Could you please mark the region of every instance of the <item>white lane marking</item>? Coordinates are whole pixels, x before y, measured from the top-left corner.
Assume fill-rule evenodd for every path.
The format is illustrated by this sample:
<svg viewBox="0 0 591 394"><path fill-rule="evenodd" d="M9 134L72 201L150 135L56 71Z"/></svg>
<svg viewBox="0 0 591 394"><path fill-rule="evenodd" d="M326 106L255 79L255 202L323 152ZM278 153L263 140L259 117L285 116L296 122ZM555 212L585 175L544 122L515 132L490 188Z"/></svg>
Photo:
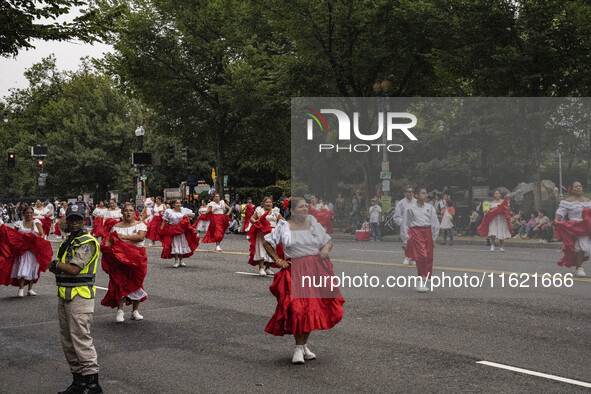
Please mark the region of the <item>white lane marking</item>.
<svg viewBox="0 0 591 394"><path fill-rule="evenodd" d="M478 361L477 364L480 364L498 368L535 376L567 383L584 387L591 388L591 383L589 383L562 377L538 372L520 368L510 366L491 362L485 361Z"/></svg>
<svg viewBox="0 0 591 394"><path fill-rule="evenodd" d="M385 250L387 251L382 250L364 249L349 249L352 251L372 252L389 253L404 253L404 251L397 251Z"/></svg>
<svg viewBox="0 0 591 394"><path fill-rule="evenodd" d="M404 253L404 251L379 250L369 249L349 249L352 251L370 252L389 253ZM451 251L474 251L478 252L489 251L489 249L488 248L478 249L468 249L458 248L448 249ZM509 248L508 253L510 250L512 254L531 254L531 252L526 252L512 251Z"/></svg>
<svg viewBox="0 0 591 394"><path fill-rule="evenodd" d="M234 272L237 274L245 275L256 276L261 276L257 273L253 273L241 272ZM273 275L266 275L266 277L273 277Z"/></svg>
<svg viewBox="0 0 591 394"><path fill-rule="evenodd" d="M456 248L450 249L448 250L455 251L471 251L482 252L486 252L490 251L489 247L484 247L486 248L478 249L466 249ZM511 249L509 249L508 248L507 253L511 252L509 253L514 254L531 254L531 252L523 252L515 251ZM445 245L439 245L443 247Z"/></svg>

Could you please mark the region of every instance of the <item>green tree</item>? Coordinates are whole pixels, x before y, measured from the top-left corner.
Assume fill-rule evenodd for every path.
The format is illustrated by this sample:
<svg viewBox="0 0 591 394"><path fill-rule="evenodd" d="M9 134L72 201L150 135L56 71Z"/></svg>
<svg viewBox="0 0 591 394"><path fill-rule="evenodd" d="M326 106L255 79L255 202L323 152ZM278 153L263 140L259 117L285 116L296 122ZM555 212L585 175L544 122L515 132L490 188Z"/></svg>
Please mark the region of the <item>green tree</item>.
<svg viewBox="0 0 591 394"><path fill-rule="evenodd" d="M78 39L88 43L98 40L102 31L108 28L112 17L118 13L118 9L111 9L111 14L99 13L97 9L92 7L94 1L84 0L5 0L0 3L0 53L3 57L16 56L21 49L35 48L30 42L34 39L63 41L73 39ZM82 10L83 7L89 7L84 9L81 15L76 17L70 22L54 22L59 17L65 15L76 9Z"/></svg>
<svg viewBox="0 0 591 394"><path fill-rule="evenodd" d="M152 0L129 2L129 9L117 21L119 27L111 38L116 53L107 59L104 69L119 76L121 85L126 91L142 100L161 117L159 133L173 135L186 145L195 148L195 155L208 160L200 151L209 149L215 153L214 161L207 163L216 169L216 189L221 191L223 176L246 167L260 173L273 173L276 179L289 176L288 103L277 86L273 60L279 53L270 39L271 31L264 21L256 16L249 2L226 0L203 1ZM110 6L117 7L122 3L110 1Z"/></svg>
<svg viewBox="0 0 591 394"><path fill-rule="evenodd" d="M36 182L39 170L35 161L30 155L30 146L38 144L48 146L49 155L45 158L43 171L49 174L47 187L42 190L43 195L74 195L84 192L97 193L99 198L105 198L107 190L114 189L133 191L132 178L131 152L135 145L134 130L143 118L143 111L139 105L122 94L107 76L94 74L90 66L70 75L58 72L55 67L55 58L51 57L27 71L30 88L18 90L9 97L7 103L13 111L9 122L4 125L2 142L6 150L13 149L17 154L17 164L12 177L14 181L5 193L18 196L31 196L36 194Z"/></svg>

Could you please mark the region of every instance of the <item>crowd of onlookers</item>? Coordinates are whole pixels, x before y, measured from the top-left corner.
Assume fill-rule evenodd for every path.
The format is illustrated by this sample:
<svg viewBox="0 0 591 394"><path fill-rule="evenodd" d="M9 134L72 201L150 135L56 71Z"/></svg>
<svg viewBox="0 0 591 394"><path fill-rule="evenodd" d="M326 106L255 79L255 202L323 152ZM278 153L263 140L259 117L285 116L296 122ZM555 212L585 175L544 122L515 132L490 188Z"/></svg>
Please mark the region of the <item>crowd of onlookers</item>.
<svg viewBox="0 0 591 394"><path fill-rule="evenodd" d="M360 190L356 190L349 204L340 193L334 202L326 201L313 195L314 203L318 209L328 209L335 212L334 221L339 224L350 223L346 231L353 234L358 230L370 231L372 240L381 240L382 232L381 228L386 212L382 212L382 194L380 190L368 202ZM517 212L511 211L511 224L514 234L514 238L523 239L538 239L540 243L552 242L553 236L552 221L543 210L534 211L528 214L521 210ZM452 243L454 233L453 222L456 215L454 204L448 193L436 193L431 194L428 203L433 206L442 224L442 234L445 244L448 235ZM42 204L52 212L52 221L60 218L60 209L64 215L69 204L79 204L84 210L86 218L85 225L92 228L95 203L83 201L82 196L78 196L75 202L60 201L55 198L53 202L48 199ZM472 205L467 229L464 228L466 235L479 236L477 230L488 209L488 202L475 198ZM244 216L245 207L247 203L242 203L237 195L233 202L229 205L231 209L230 224L227 233L243 233L244 226L241 220ZM0 214L4 223L14 223L23 219L23 210L30 204L25 202L0 204ZM280 208L283 217L289 218L289 209L283 206L283 201L288 198L285 193L273 204ZM391 209L395 207L397 201L392 201ZM139 214L143 207L137 207ZM197 214L198 207L194 210Z"/></svg>
<svg viewBox="0 0 591 394"><path fill-rule="evenodd" d="M43 207L50 212L52 221L59 219L60 216L64 216L67 208L69 205L76 204L80 206L84 209L86 218L85 225L91 227L93 218L92 213L95 207L92 202L84 202L81 195L80 195L75 202L61 201L57 198L52 201L50 199L46 199L43 203ZM29 206L35 206L35 202L19 202L16 203L0 204L1 217L4 223L15 223L24 219L24 209ZM62 211L62 215L60 215L60 211Z"/></svg>

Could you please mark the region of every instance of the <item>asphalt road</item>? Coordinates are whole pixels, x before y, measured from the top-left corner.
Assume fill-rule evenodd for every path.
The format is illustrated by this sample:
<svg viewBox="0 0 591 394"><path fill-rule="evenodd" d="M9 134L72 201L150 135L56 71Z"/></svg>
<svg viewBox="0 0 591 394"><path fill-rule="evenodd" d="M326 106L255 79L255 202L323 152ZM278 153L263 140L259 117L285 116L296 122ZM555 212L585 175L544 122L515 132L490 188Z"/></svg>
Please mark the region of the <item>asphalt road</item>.
<svg viewBox="0 0 591 394"><path fill-rule="evenodd" d="M319 358L298 366L290 364L294 346L292 337L272 337L263 330L277 303L268 290L273 278L248 275L257 271L246 263L248 246L243 236L231 235L222 243L223 252L215 253L213 244L201 245L186 268L173 268L170 260L161 260L159 247L148 247L149 269L144 285L149 299L140 306L144 321L130 321L130 306L126 310L126 322L115 324L115 311L99 305L105 290L98 289L92 331L101 367L100 380L105 393L308 392L586 392L591 386L589 363L591 348L590 279L576 279L566 288L563 274L571 271L557 266L560 250L507 247L506 253L488 251L486 246L472 245L436 246L434 276L461 277L465 275L494 280L476 288L438 288L421 295L411 287L343 288L345 317L333 330L311 333L309 346ZM51 273L44 273L35 287L38 297L16 298L16 287L0 287L0 393L49 393L63 390L72 381L58 335L56 287ZM415 267L404 266L400 242L353 242L337 238L331 255L336 275L377 277L382 285L388 276L405 278L416 273ZM516 283L530 288L509 286L511 273L538 275L521 277ZM107 288L109 278L101 271L97 273L97 286ZM519 372L479 363L483 361L523 369ZM548 274L557 281L544 288L541 275ZM505 289L499 277L505 273ZM555 377L535 376L538 372Z"/></svg>

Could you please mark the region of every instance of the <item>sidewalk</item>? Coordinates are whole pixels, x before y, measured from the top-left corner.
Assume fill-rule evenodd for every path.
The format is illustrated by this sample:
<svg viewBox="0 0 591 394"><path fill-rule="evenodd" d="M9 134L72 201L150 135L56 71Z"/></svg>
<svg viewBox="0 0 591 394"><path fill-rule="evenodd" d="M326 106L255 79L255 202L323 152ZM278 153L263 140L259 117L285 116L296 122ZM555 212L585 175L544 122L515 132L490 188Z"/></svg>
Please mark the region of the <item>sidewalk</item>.
<svg viewBox="0 0 591 394"><path fill-rule="evenodd" d="M538 243L539 240L507 239L504 245L509 246L529 248L550 249L561 249L563 242L555 241L548 243ZM454 235L454 245L473 245L486 246L486 237L474 236ZM334 228L331 235L332 239L354 242L370 242L368 241L357 241L354 235L345 233L343 229ZM399 235L387 235L382 237L382 242L400 242L400 238ZM441 234L436 241L436 246L442 241ZM498 246L498 239L496 242Z"/></svg>

